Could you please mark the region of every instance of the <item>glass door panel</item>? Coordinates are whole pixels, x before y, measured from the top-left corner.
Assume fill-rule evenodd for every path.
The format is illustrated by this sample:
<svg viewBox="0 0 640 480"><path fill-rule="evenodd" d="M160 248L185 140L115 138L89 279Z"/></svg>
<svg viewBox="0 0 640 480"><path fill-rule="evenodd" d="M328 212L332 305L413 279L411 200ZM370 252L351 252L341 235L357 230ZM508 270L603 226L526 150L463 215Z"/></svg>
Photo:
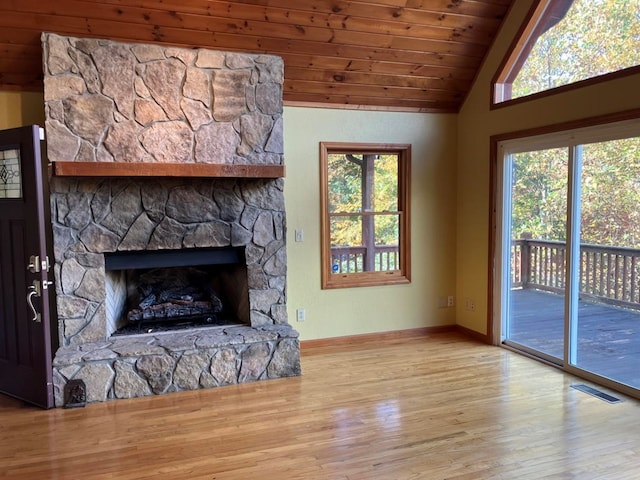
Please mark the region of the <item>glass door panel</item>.
<svg viewBox="0 0 640 480"><path fill-rule="evenodd" d="M504 335L505 343L532 352L560 364L564 355L566 260L567 196L568 182L568 148L558 148L512 154L506 168L507 187L510 197L508 219L510 226L510 287L508 291L506 322Z"/></svg>
<svg viewBox="0 0 640 480"><path fill-rule="evenodd" d="M636 388L640 388L640 209L640 137L589 144L582 146L581 204L580 211L580 288L577 315L577 338L575 366Z"/></svg>
<svg viewBox="0 0 640 480"><path fill-rule="evenodd" d="M22 198L22 186L20 166L20 149L8 149L6 150L0 150L0 198Z"/></svg>

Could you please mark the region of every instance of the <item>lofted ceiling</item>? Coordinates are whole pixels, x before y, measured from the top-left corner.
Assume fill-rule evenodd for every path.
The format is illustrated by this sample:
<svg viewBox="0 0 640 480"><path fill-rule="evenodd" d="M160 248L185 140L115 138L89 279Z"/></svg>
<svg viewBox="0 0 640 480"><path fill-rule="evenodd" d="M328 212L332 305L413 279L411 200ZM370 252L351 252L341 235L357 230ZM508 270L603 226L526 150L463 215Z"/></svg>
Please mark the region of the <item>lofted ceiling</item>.
<svg viewBox="0 0 640 480"><path fill-rule="evenodd" d="M512 0L182 0L0 0L0 90L37 90L42 88L40 33L46 31L70 36L106 38L118 41L150 43L280 55L285 64L284 100L286 104L313 104L437 112L454 112L458 111Z"/></svg>

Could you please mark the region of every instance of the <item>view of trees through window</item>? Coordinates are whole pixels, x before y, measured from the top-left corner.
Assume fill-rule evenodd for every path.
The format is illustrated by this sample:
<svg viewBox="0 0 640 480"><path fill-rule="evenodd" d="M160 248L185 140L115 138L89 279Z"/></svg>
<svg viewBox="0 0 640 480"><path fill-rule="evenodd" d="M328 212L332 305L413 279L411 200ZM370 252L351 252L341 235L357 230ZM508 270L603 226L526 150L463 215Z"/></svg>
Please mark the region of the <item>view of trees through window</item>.
<svg viewBox="0 0 640 480"><path fill-rule="evenodd" d="M411 144L320 142L321 190L321 262L322 288L345 288L401 284L410 282L410 196Z"/></svg>
<svg viewBox="0 0 640 480"><path fill-rule="evenodd" d="M640 249L640 137L631 138L583 145L582 157L581 198L581 243L633 248ZM568 166L568 149L561 148L514 154L513 189L513 198L517 199L512 208L512 234L514 239L526 237L537 239L564 241L566 237Z"/></svg>
<svg viewBox="0 0 640 480"><path fill-rule="evenodd" d="M512 191L514 201L512 207L512 239L526 238L563 241L566 237L566 220L568 169L567 148L560 148L515 154L513 160L513 178Z"/></svg>
<svg viewBox="0 0 640 480"><path fill-rule="evenodd" d="M329 153L328 158L328 195L332 252L336 252L333 269L337 272L350 272L394 270L399 268L397 252L399 241L398 182L398 154L354 153Z"/></svg>
<svg viewBox="0 0 640 480"><path fill-rule="evenodd" d="M511 98L516 98L634 66L640 64L640 0L558 0L551 0L570 6L564 18L540 35L512 84Z"/></svg>

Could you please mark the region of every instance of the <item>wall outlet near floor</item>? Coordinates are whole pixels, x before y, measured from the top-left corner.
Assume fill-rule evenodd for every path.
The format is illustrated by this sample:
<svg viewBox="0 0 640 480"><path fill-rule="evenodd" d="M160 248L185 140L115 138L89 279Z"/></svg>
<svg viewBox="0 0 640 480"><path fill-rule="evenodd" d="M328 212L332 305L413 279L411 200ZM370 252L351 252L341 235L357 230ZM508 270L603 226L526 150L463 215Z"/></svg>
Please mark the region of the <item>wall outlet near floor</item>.
<svg viewBox="0 0 640 480"><path fill-rule="evenodd" d="M446 308L455 306L454 296L452 295L448 295L450 296L439 296L438 299L438 308Z"/></svg>
<svg viewBox="0 0 640 480"><path fill-rule="evenodd" d="M465 297L465 310L473 312L475 312L476 309L475 300L467 297L466 299Z"/></svg>
<svg viewBox="0 0 640 480"><path fill-rule="evenodd" d="M298 308L296 311L296 316L297 322L304 322L306 319L306 313L304 308Z"/></svg>

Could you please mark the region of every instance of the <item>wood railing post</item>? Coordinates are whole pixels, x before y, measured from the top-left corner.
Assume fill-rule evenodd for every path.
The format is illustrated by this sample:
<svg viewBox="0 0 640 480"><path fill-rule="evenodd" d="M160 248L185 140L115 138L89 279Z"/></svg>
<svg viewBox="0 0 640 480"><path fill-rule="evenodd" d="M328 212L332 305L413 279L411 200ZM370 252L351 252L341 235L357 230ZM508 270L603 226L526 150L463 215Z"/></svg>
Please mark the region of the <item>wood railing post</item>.
<svg viewBox="0 0 640 480"><path fill-rule="evenodd" d="M521 239L520 265L521 281L523 289L527 288L529 283L530 261L530 248L529 243L527 239Z"/></svg>
<svg viewBox="0 0 640 480"><path fill-rule="evenodd" d="M376 154L363 155L362 166L362 210L363 214L362 219L362 243L365 248L363 263L363 267L364 271L375 271L375 216L366 214L374 209L375 186L374 177L375 173L374 162L378 157L377 153Z"/></svg>

